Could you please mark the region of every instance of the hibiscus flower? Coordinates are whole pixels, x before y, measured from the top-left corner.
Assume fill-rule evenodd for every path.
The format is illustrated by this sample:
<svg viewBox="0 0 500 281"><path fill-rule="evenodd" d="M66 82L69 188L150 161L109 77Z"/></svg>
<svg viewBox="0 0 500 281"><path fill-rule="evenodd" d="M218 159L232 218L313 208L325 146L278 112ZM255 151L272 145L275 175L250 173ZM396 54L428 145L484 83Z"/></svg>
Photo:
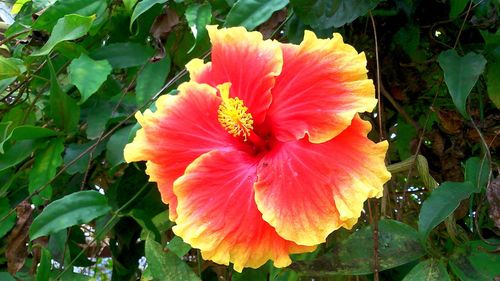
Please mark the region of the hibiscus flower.
<svg viewBox="0 0 500 281"><path fill-rule="evenodd" d="M218 29L214 26L207 26L212 44L211 63L195 59L186 66L190 74L190 81L180 85L178 95L162 95L156 102L157 111L138 113L136 117L141 126L133 142L125 147L126 162L145 160L150 181L157 182L163 201L169 205L170 219L177 224L172 230L192 246L201 250L203 258L222 264L233 263L235 271L240 271L245 267L257 268L271 259L278 268L291 264L289 254L313 251L333 231L341 227L350 229L358 220L366 198L382 196L383 184L391 177L383 162L388 146L387 142L374 143L366 137L372 126L358 116L358 112L372 111L376 104L373 82L367 78L366 59L364 53L359 53L351 46L344 43L341 35L335 33L332 39L319 39L311 32L305 31L304 39L300 45L286 44L264 39L260 33L247 31L242 27Z"/></svg>

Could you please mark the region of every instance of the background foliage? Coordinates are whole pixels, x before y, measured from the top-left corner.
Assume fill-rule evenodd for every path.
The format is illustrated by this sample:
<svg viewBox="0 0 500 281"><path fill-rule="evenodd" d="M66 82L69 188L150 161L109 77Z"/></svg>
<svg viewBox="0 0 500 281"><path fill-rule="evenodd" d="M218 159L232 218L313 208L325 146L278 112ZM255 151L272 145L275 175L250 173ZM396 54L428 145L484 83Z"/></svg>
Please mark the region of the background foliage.
<svg viewBox="0 0 500 281"><path fill-rule="evenodd" d="M1 22L0 66L0 280L13 280L281 280L491 280L500 275L499 237L500 217L500 181L498 174L500 83L500 63L499 2L495 0L434 0L422 1L400 0L212 0L18 0L9 2L17 16L12 24ZM356 229L335 231L315 253L295 256L291 268L277 269L270 264L238 274L228 267L201 260L198 252L173 235L166 211L155 185L147 182L143 164L125 165L122 150L138 128L133 116L135 112L149 107L159 94L175 94L176 85L187 79L184 66L190 59L206 55L210 47L205 24L224 26L241 25L283 42L300 43L305 29L313 30L320 38L339 31L348 42L367 55L368 67L380 94L380 105L376 113L363 115L374 124L372 140L389 139L390 145L387 162L393 175L382 199L368 201Z"/></svg>

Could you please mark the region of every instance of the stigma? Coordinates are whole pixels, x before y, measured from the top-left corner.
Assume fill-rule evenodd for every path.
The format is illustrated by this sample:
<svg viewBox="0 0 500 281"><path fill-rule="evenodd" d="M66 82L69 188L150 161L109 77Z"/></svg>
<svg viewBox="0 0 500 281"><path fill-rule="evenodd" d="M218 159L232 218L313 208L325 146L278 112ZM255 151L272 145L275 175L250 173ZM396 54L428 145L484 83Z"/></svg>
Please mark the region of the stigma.
<svg viewBox="0 0 500 281"><path fill-rule="evenodd" d="M230 134L235 137L243 137L244 141L247 141L248 137L252 134L253 126L253 119L251 113L247 112L248 108L244 105L243 101L236 97L231 99L229 96L229 91L232 84L228 82L217 86L221 97L222 101L218 109L218 120L222 127Z"/></svg>

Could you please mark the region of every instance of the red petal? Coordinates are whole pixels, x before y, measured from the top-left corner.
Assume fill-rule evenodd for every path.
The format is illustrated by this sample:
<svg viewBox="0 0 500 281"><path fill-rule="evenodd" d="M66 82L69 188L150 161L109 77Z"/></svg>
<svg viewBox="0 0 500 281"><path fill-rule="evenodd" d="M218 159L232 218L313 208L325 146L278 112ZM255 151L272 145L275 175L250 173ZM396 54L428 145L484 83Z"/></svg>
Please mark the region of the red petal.
<svg viewBox="0 0 500 281"><path fill-rule="evenodd" d="M274 261L275 266L282 267L290 264L289 253L312 251L315 247L299 246L278 236L273 228L263 220L255 204L253 186L256 179L256 173L257 159L241 151L212 151L200 157L188 167L185 174L175 182L174 191L178 199L178 217L173 231L194 247L200 249L204 259L208 259L221 264L234 263L235 270L240 271L245 267L258 268L270 259Z"/></svg>
<svg viewBox="0 0 500 281"><path fill-rule="evenodd" d="M364 53L358 54L352 46L343 43L341 35L335 33L333 39L317 39L312 32L306 31L303 42L299 45L282 44L283 58L284 62L282 72L276 80L275 86L272 90L273 101L268 112L268 119L277 138L281 141L289 141L303 138L306 132L309 136L309 141L315 143L325 142L342 132L350 123L354 115L358 112L371 111L376 104L373 82L367 78L366 60Z"/></svg>
<svg viewBox="0 0 500 281"><path fill-rule="evenodd" d="M201 60L196 59L190 62L187 66L190 73L191 80L201 83L205 83L214 86L227 82L232 82L230 97L238 97L245 103L253 117L255 124L260 124L265 118L266 112L271 102L271 97L270 90L274 84L275 76L279 74L281 70L283 61L279 43L268 40L264 41L260 32L248 32L242 27L216 29L216 26L207 26L212 45L211 63L203 64Z"/></svg>
<svg viewBox="0 0 500 281"><path fill-rule="evenodd" d="M351 228L356 222L361 213L364 201L368 198L382 196L383 184L391 177L385 166L384 160L388 145L386 141L375 144L366 137L371 128L370 124L356 116L351 126L330 141L319 144L310 143L307 139L279 144L262 159L258 168L258 181L255 185L255 198L258 208L263 214L263 219L275 228L279 235L286 239L302 245L314 245L325 241L326 237L333 231L341 227Z"/></svg>
<svg viewBox="0 0 500 281"><path fill-rule="evenodd" d="M175 204L175 197L172 191L173 182L184 173L186 167L199 156L214 149L227 149L228 147L241 145L237 140L225 132L218 121L217 110L221 99L215 94L216 90L209 86L191 82L179 85L179 94L175 96L167 95L160 97L156 103L157 109L154 113L146 109L143 115L139 113L135 116L143 128L138 131L134 141L126 146L124 154L127 162L147 160L148 164L147 172L150 176L150 180L158 183L162 198L165 203ZM176 218L175 206L171 206L170 211L171 220Z"/></svg>

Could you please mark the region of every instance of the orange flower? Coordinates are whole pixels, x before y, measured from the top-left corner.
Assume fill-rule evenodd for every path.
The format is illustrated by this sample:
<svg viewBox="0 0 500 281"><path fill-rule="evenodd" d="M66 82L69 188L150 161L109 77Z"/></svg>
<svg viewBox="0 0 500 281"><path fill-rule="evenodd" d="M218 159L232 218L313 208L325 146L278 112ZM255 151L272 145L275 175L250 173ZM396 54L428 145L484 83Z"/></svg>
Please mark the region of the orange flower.
<svg viewBox="0 0 500 281"><path fill-rule="evenodd" d="M358 117L357 112L371 111L376 104L373 82L367 76L365 55L344 42L338 33L331 39L319 39L307 30L301 45L287 44L262 39L261 33L247 31L242 27L223 29L207 26L213 47L210 63L195 59L187 65L191 80L179 86L179 95L164 95L157 100L155 113L148 110L135 116L143 128L138 131L134 141L125 147L126 162L146 160L150 180L157 182L164 202L170 205L170 218L177 223L173 230L188 243L201 250L203 257L222 264L234 263L235 270L240 271L245 267L258 267L271 259L277 267L287 266L291 262L289 254L311 251L333 231L341 227L351 228L359 218L365 199L382 196L382 186L391 177L384 164L387 142L374 143L366 137L372 126Z"/></svg>

